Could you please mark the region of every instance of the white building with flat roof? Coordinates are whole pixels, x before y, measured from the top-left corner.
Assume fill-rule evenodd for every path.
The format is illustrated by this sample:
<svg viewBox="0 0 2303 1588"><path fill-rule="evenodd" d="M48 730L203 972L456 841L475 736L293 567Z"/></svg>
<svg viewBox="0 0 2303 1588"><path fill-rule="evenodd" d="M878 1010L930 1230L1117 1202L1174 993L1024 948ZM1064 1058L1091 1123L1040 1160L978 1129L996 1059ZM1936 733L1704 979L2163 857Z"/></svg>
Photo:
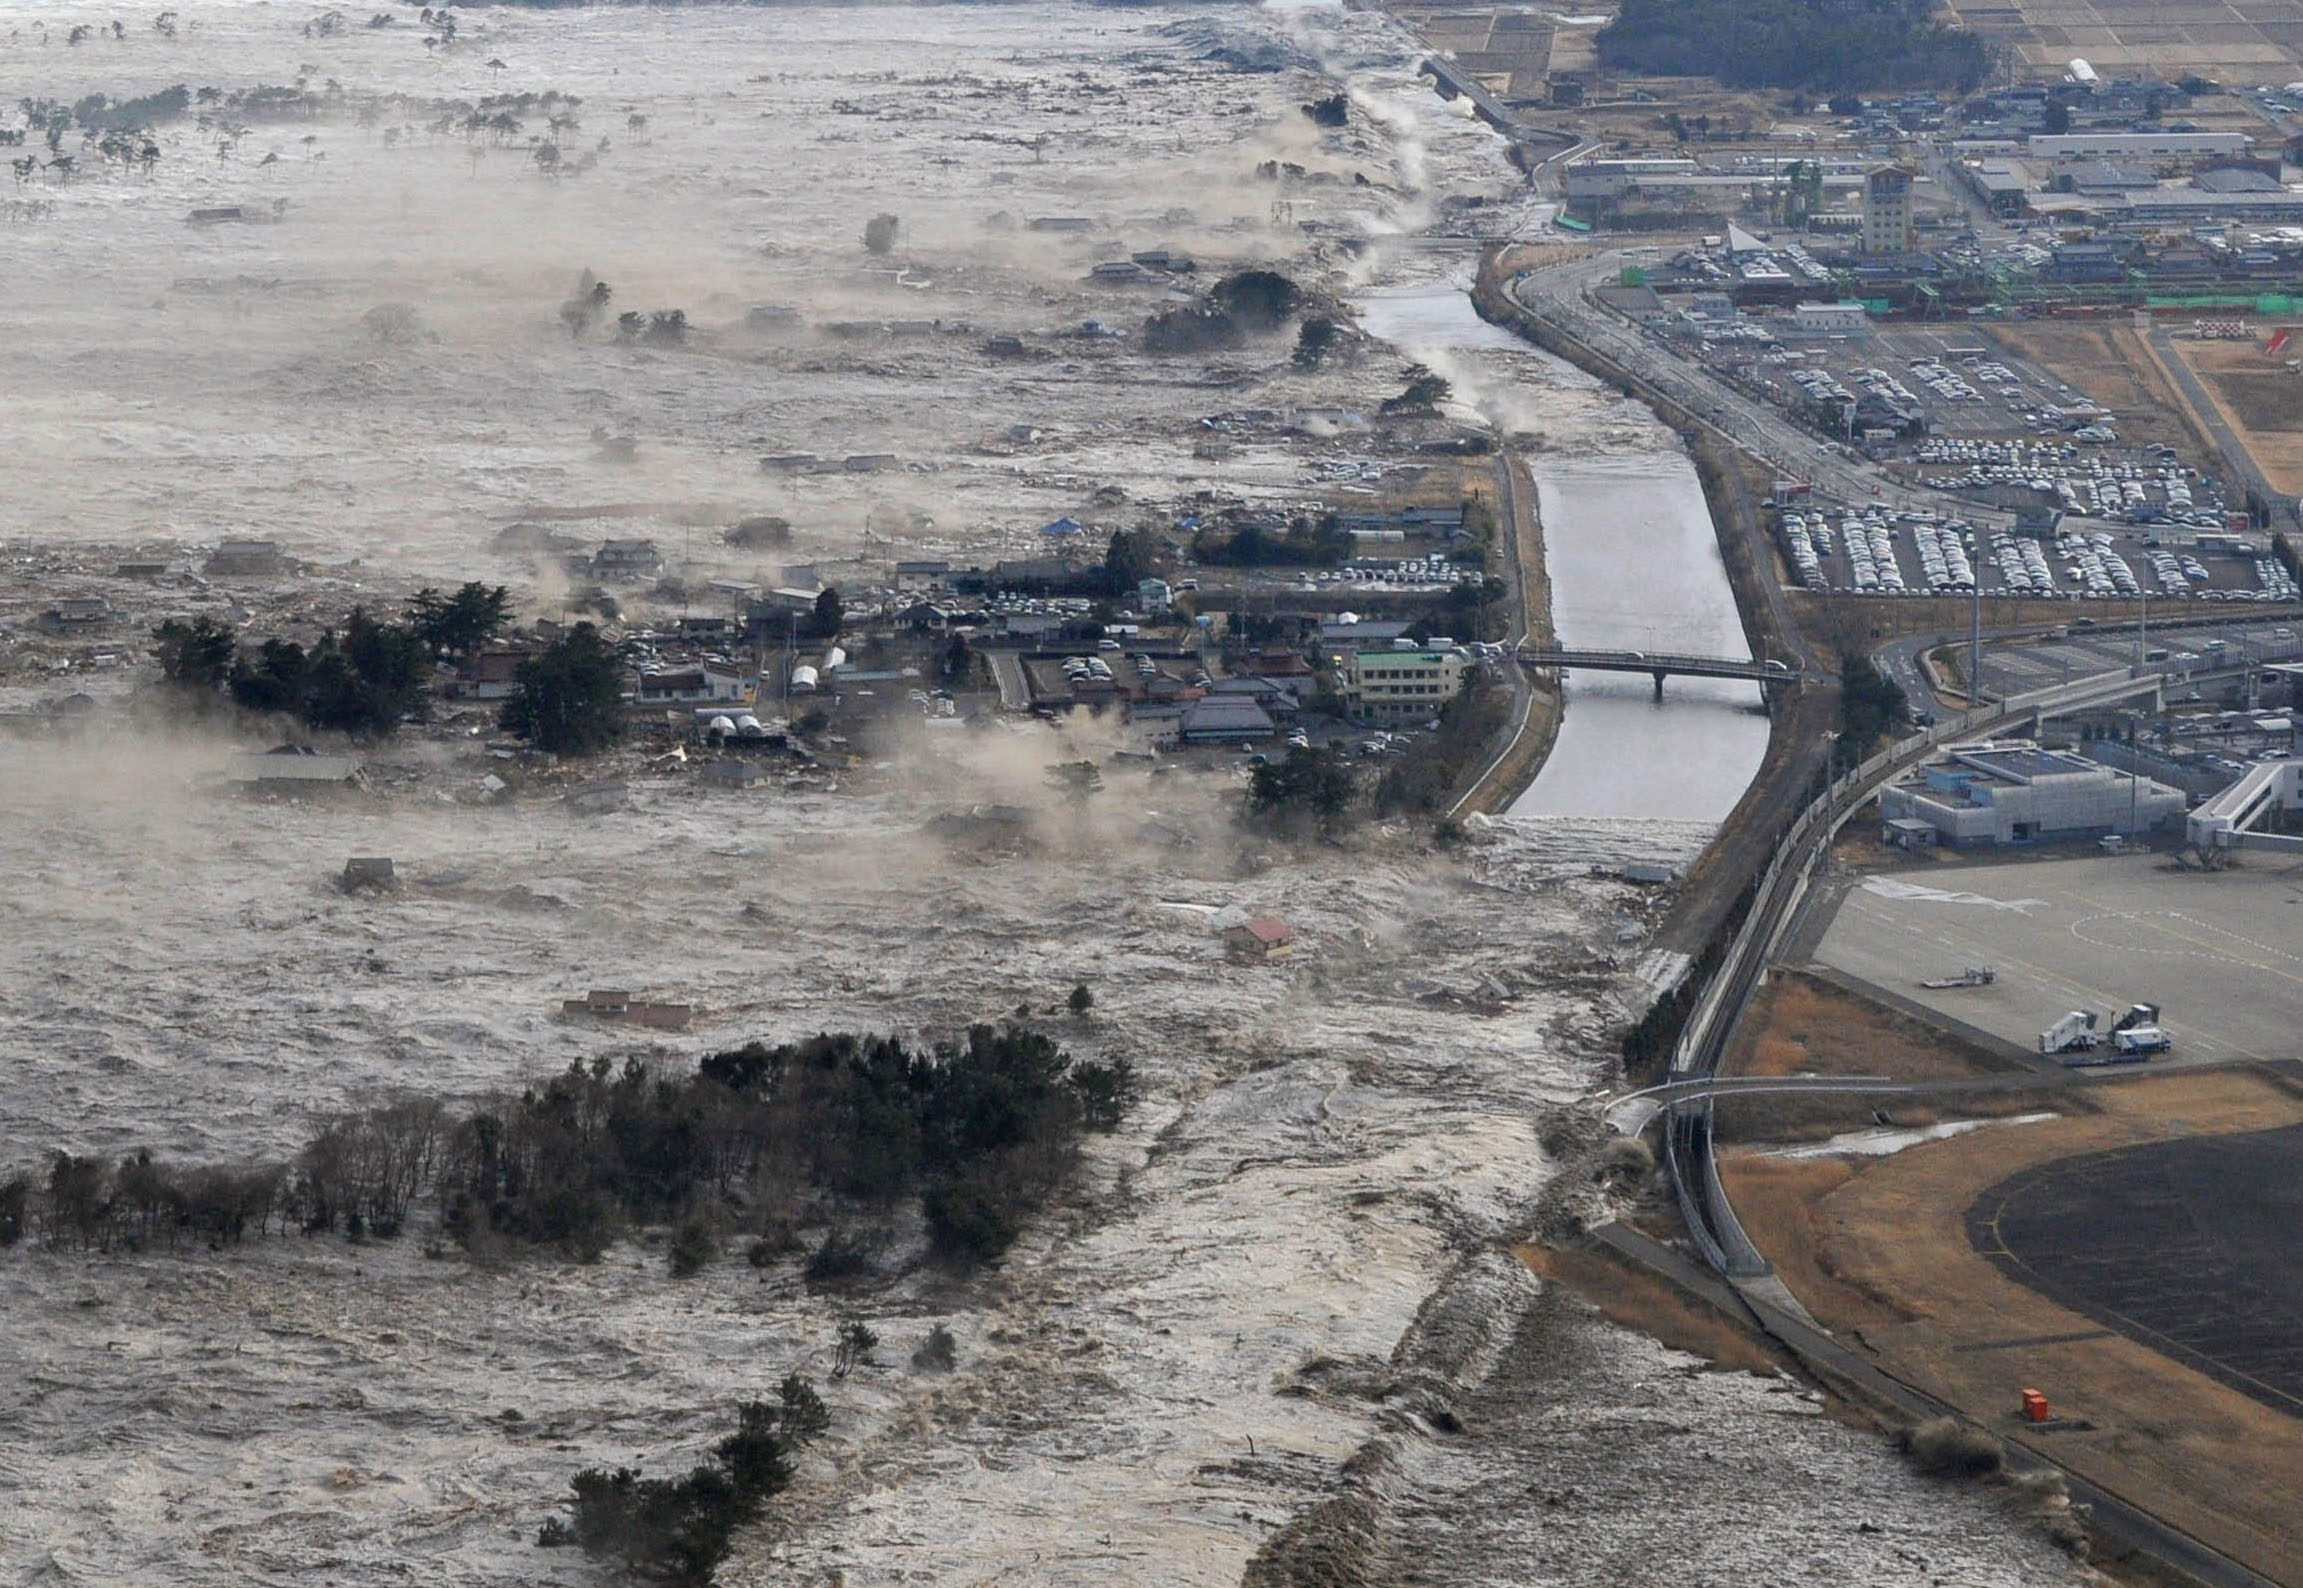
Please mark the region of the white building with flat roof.
<svg viewBox="0 0 2303 1588"><path fill-rule="evenodd" d="M1793 308L1792 319L1793 328L1802 332L1821 334L1863 333L1869 325L1867 313L1861 302L1851 300L1827 303L1802 303Z"/></svg>
<svg viewBox="0 0 2303 1588"><path fill-rule="evenodd" d="M2041 134L2028 137L2028 151L2033 157L2061 162L2075 160L2139 160L2166 159L2192 160L2245 154L2253 145L2252 137L2238 132L2162 132L2122 133L2093 131L2063 134Z"/></svg>
<svg viewBox="0 0 2303 1588"><path fill-rule="evenodd" d="M1934 826L1943 844L1967 846L2095 838L2114 833L2132 836L2182 823L2188 803L2183 791L2061 750L2045 750L2027 740L2006 740L1946 748L1942 756L1880 791L1882 820L1890 826L1912 819Z"/></svg>
<svg viewBox="0 0 2303 1588"><path fill-rule="evenodd" d="M1914 173L1902 166L1885 166L1866 173L1860 237L1862 252L1869 255L1899 255L1913 252L1915 235L1912 196Z"/></svg>
<svg viewBox="0 0 2303 1588"><path fill-rule="evenodd" d="M1358 651L1343 658L1339 667L1341 692L1352 715L1362 720L1389 722L1434 717L1445 703L1461 691L1466 672L1466 659L1459 650L1402 649Z"/></svg>

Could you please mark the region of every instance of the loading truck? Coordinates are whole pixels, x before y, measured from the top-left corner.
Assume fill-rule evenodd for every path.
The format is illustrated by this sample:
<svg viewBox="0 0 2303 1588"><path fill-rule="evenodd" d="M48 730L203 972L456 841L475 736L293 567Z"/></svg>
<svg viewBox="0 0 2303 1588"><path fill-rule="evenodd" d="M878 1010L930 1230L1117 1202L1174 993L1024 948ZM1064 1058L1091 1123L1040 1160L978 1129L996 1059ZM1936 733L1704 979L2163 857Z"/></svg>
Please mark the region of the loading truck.
<svg viewBox="0 0 2303 1588"><path fill-rule="evenodd" d="M2039 1038L2041 1054L2052 1055L2092 1052L2100 1045L2101 1039L2095 1029L2098 1017L2091 1009L2068 1012L2052 1024Z"/></svg>
<svg viewBox="0 0 2303 1588"><path fill-rule="evenodd" d="M2139 1003L2131 1006L2115 1023L2111 1032L2112 1047L2118 1054L2139 1059L2149 1054L2169 1051L2172 1045L2170 1037L2159 1023L2160 1009L2157 1005Z"/></svg>

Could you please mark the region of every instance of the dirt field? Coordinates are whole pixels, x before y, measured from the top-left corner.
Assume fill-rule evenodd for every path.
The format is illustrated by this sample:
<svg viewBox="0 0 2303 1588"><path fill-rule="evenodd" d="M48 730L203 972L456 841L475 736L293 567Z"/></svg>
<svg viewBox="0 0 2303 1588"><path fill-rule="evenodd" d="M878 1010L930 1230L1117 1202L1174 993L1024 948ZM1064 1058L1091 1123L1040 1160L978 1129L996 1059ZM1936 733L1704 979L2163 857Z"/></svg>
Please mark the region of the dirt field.
<svg viewBox="0 0 2303 1588"><path fill-rule="evenodd" d="M1992 326L1991 337L2040 364L2097 403L2113 412L2122 442L2131 445L2161 444L2174 447L2188 461L2203 462L2216 456L2212 443L2185 416L2188 409L2131 328L2104 321L2044 321Z"/></svg>
<svg viewBox="0 0 2303 1588"><path fill-rule="evenodd" d="M2294 63L2303 57L2303 7L2290 0L2059 0L2052 4L2002 0L1947 0L1959 22L2010 50L2027 66L2058 69L2075 57L2086 58L2106 79L2117 74L2170 80L2192 71L2226 83L2278 83L2295 76Z"/></svg>
<svg viewBox="0 0 2303 1588"><path fill-rule="evenodd" d="M1890 1370L2283 1583L2303 1582L2303 1519L2290 1498L2303 1473L2303 1423L2012 1281L1968 1240L1967 1210L2015 1174L2062 1159L2119 1148L2292 1127L2303 1122L2303 1099L2264 1076L2236 1071L2145 1079L2097 1090L2099 1113L1973 1133L1839 1169L1739 1155L1722 1166L1741 1218L1803 1303L1829 1326L1858 1340ZM2019 1389L2043 1389L2063 1423L2030 1432L2014 1418Z"/></svg>
<svg viewBox="0 0 2303 1588"><path fill-rule="evenodd" d="M1450 52L1461 67L1511 99L1540 99L1546 92L1546 75L1552 56L1555 23L1544 14L1497 8L1404 13L1416 30L1433 48Z"/></svg>
<svg viewBox="0 0 2303 1588"><path fill-rule="evenodd" d="M1726 1072L1746 1076L1778 1076L1806 1073L1833 1075L1877 1075L1916 1080L1985 1074L1994 1069L1977 1051L1915 1021L1889 1013L1819 981L1795 973L1777 975L1754 999L1751 1015L1742 1021Z"/></svg>
<svg viewBox="0 0 2303 1588"><path fill-rule="evenodd" d="M2178 338L2171 342L2178 355L2196 372L2268 480L2285 494L2303 493L2303 373L2287 369L2279 360L2267 359L2254 341L2205 342Z"/></svg>
<svg viewBox="0 0 2303 1588"><path fill-rule="evenodd" d="M1610 1320L1649 1335L1671 1349L1706 1358L1722 1369L1747 1371L1763 1377L1775 1374L1784 1364L1755 1333L1652 1275L1637 1270L1601 1249L1564 1250L1534 1245L1515 1246L1514 1252L1535 1274L1568 1287L1600 1310Z"/></svg>

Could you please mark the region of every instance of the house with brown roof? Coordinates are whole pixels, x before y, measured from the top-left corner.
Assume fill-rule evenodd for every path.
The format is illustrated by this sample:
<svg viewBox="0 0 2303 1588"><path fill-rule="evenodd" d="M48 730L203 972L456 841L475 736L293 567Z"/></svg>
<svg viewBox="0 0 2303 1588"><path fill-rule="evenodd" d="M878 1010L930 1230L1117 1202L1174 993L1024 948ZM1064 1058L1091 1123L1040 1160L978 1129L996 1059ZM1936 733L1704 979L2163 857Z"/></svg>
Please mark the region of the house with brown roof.
<svg viewBox="0 0 2303 1588"><path fill-rule="evenodd" d="M1280 918L1266 916L1255 918L1226 930L1224 936L1225 949L1234 960L1244 963L1265 963L1291 956L1297 943L1296 932Z"/></svg>

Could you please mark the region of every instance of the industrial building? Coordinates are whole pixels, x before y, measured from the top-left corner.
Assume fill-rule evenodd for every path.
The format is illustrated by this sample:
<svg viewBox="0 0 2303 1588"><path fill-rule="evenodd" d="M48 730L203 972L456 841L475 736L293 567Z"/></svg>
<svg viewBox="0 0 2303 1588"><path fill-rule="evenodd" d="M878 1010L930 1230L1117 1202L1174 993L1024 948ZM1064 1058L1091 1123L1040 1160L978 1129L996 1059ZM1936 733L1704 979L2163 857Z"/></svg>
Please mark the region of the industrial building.
<svg viewBox="0 0 2303 1588"><path fill-rule="evenodd" d="M2035 158L2058 161L2081 160L2138 161L2226 158L2245 154L2254 141L2245 134L2216 132L2090 132L2030 135L2027 142L2028 153Z"/></svg>
<svg viewBox="0 0 2303 1588"><path fill-rule="evenodd" d="M202 571L209 578L272 577L287 571L287 562L276 543L268 540L225 540L207 560Z"/></svg>
<svg viewBox="0 0 2303 1588"><path fill-rule="evenodd" d="M1927 822L1944 845L1965 846L2092 839L2115 833L2125 836L2166 829L2182 822L2188 801L2181 791L2065 751L2044 750L2029 741L2009 740L1954 747L1880 792L1882 820L1891 833L1911 834L1910 821Z"/></svg>
<svg viewBox="0 0 2303 1588"><path fill-rule="evenodd" d="M362 764L352 756L322 754L305 747L284 745L266 752L239 752L233 756L226 776L231 784L248 791L267 794L323 793L357 788L364 783Z"/></svg>
<svg viewBox="0 0 2303 1588"><path fill-rule="evenodd" d="M636 697L641 705L706 701L749 702L755 698L756 684L751 673L704 662L682 667L664 668L643 668L638 675Z"/></svg>
<svg viewBox="0 0 2303 1588"><path fill-rule="evenodd" d="M1340 660L1338 684L1350 714L1364 721L1397 721L1432 716L1461 690L1466 671L1465 657L1457 650L1391 650L1355 652Z"/></svg>

